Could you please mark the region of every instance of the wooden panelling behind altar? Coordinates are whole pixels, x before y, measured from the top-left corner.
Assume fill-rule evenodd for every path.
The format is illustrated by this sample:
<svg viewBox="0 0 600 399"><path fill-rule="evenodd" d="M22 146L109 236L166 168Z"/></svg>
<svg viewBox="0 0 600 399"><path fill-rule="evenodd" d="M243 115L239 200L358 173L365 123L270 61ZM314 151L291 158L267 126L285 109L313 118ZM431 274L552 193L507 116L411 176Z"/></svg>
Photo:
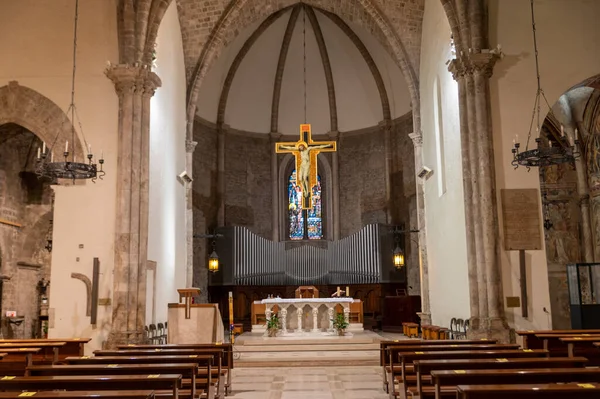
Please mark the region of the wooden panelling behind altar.
<svg viewBox="0 0 600 399"><path fill-rule="evenodd" d="M252 306L254 301L265 299L269 296L285 298L295 298L298 286L211 286L209 290L209 302L218 304L223 309L228 308L228 293L233 291L234 318L236 323L243 323L245 332L250 330L252 319ZM413 321L416 315L400 313L392 309L385 309L386 303L385 297L395 296L397 291L405 289L405 285L400 283L391 283L387 284L361 284L349 285L349 296L361 301L365 329L382 328L382 319L384 314L393 314L404 321ZM329 298L337 291L338 285L315 285L319 298ZM346 290L346 285L340 287L342 291ZM408 307L403 311L410 311Z"/></svg>

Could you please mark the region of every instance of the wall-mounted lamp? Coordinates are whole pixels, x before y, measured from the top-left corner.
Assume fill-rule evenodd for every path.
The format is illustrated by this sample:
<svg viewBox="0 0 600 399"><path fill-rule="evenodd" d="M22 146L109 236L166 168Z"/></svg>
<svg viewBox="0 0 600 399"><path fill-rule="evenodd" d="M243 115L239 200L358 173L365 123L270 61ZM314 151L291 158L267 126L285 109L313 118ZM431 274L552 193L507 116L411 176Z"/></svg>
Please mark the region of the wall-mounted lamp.
<svg viewBox="0 0 600 399"><path fill-rule="evenodd" d="M401 237L407 233L418 233L420 230L406 230L401 226L392 226L391 232L394 236L395 244L395 248L393 252L393 264L395 268L399 270L405 266L405 258L404 253L400 245Z"/></svg>
<svg viewBox="0 0 600 399"><path fill-rule="evenodd" d="M223 237L223 235L215 232L212 234L199 234L192 236L195 238L205 238L212 239L212 251L209 256L208 261L208 270L213 273L218 272L220 264L218 255L216 251L216 239Z"/></svg>
<svg viewBox="0 0 600 399"><path fill-rule="evenodd" d="M393 253L393 262L395 267L399 269L405 266L405 263L404 254L398 243L397 243Z"/></svg>
<svg viewBox="0 0 600 399"><path fill-rule="evenodd" d="M218 272L219 268L219 260L218 255L216 251L216 241L213 240L212 243L213 249L210 255L209 254L208 266L208 270L213 273L214 273Z"/></svg>

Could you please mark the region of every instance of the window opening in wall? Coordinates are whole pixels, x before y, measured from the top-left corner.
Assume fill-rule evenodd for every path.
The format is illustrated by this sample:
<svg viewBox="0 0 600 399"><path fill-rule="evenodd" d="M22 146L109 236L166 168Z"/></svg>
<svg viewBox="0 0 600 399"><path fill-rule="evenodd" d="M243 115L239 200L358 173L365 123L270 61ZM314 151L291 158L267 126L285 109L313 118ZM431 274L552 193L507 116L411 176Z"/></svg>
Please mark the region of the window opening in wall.
<svg viewBox="0 0 600 399"><path fill-rule="evenodd" d="M292 240L305 240L303 239L318 240L323 239L322 212L322 193L321 178L319 174L317 177L317 183L313 188L313 207L305 213L302 209L302 188L296 184L296 170L292 170L288 180L288 213L289 233L288 238Z"/></svg>
<svg viewBox="0 0 600 399"><path fill-rule="evenodd" d="M437 174L438 178L438 193L440 197L446 192L445 156L444 151L443 117L441 98L441 90L438 78L434 82L434 123L436 147L436 153L438 172Z"/></svg>

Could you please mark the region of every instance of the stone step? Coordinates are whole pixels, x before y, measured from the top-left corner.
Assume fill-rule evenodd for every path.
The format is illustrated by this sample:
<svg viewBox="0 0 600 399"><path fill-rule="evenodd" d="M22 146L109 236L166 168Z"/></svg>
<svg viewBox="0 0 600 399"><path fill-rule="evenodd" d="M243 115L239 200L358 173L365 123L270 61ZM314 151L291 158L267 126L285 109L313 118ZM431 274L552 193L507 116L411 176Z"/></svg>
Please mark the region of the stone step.
<svg viewBox="0 0 600 399"><path fill-rule="evenodd" d="M370 343L366 344L345 343L335 344L319 343L321 344L298 344L280 345L282 344L274 345L259 345L255 344L251 345L236 345L236 350L240 352L286 352L309 351L365 351L375 351L379 352L379 344Z"/></svg>
<svg viewBox="0 0 600 399"><path fill-rule="evenodd" d="M307 345L358 344L372 344L379 347L379 343L371 338L358 338L355 336L344 336L340 337L336 336L315 338L283 337L275 337L277 338L262 337L250 339L236 339L236 346L277 346L282 345L286 346Z"/></svg>
<svg viewBox="0 0 600 399"><path fill-rule="evenodd" d="M235 360L235 368L241 368L266 367L329 367L352 366L379 366L379 359L330 359L322 360L309 359L305 360L267 360L259 362L255 361Z"/></svg>

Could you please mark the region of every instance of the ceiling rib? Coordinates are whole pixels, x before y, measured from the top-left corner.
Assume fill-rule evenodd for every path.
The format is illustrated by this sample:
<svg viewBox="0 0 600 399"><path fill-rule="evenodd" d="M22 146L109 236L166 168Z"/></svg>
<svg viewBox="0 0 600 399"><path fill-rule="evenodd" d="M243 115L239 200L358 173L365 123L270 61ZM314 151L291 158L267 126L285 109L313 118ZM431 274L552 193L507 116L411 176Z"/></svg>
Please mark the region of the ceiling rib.
<svg viewBox="0 0 600 399"><path fill-rule="evenodd" d="M225 111L227 106L228 96L236 73L244 58L257 40L276 20L289 10L289 7L275 12L265 19L246 41L236 56L230 67L224 83L219 102L217 114L217 126L219 129L223 126L225 117Z"/></svg>
<svg viewBox="0 0 600 399"><path fill-rule="evenodd" d="M363 42L347 23L337 15L324 10L318 9L321 13L327 17L341 29L348 37L356 47L364 59L372 74L379 92L382 105L383 117L384 121L391 121L391 113L389 100L384 82L381 74L373 58Z"/></svg>
<svg viewBox="0 0 600 399"><path fill-rule="evenodd" d="M300 12L301 6L297 5L293 9L283 38L274 82L272 102L271 115L271 133L277 133L278 131L279 110L283 76L285 68L285 65L289 49L295 26Z"/></svg>
<svg viewBox="0 0 600 399"><path fill-rule="evenodd" d="M304 9L309 19L315 35L322 61L327 85L330 113L330 132L338 132L338 120L337 113L336 96L331 65L327 49L321 28L314 11L312 7L304 6Z"/></svg>

